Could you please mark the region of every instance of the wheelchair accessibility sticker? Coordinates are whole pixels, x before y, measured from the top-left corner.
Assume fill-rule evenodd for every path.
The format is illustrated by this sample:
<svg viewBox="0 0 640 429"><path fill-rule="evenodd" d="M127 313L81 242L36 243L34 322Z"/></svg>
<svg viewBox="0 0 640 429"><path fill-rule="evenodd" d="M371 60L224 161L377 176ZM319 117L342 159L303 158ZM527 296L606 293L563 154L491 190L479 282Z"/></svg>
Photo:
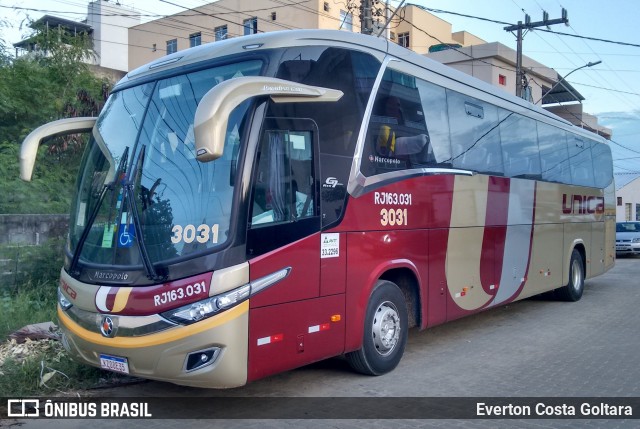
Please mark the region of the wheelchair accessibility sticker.
<svg viewBox="0 0 640 429"><path fill-rule="evenodd" d="M129 224L121 223L118 232L118 247L127 248L132 246L135 238L135 229L133 224Z"/></svg>

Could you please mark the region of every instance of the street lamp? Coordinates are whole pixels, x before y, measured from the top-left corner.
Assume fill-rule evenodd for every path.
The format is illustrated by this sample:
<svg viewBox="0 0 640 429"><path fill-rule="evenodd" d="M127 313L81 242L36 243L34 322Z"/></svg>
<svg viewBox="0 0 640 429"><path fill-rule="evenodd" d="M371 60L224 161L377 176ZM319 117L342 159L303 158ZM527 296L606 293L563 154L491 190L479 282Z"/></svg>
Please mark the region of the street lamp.
<svg viewBox="0 0 640 429"><path fill-rule="evenodd" d="M564 81L566 81L566 78L573 73L581 69L591 67L599 64L603 62L600 59L599 61L593 62L589 62L586 64L582 66L576 68L568 73L563 77L562 77L547 91L543 94L540 100L541 100L554 89ZM564 88L568 90L567 91L571 92L568 88Z"/></svg>

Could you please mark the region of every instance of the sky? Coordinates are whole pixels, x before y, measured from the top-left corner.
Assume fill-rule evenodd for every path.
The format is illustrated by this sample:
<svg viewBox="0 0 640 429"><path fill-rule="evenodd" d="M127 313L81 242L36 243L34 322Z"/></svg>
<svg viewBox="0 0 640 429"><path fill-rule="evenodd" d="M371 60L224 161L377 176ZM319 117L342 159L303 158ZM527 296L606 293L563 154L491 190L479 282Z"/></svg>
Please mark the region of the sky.
<svg viewBox="0 0 640 429"><path fill-rule="evenodd" d="M640 22L640 2L624 0L406 0L411 3L429 8L514 24L523 20L526 12L533 22L542 20L543 10L547 11L550 19L559 18L563 7L568 11L569 25L560 24L549 27L550 30L582 37L571 37L534 30L526 33L523 40L523 54L554 69L562 76L572 73L567 79L584 97L584 111L598 116L600 124L613 129L612 149L614 153L614 166L617 173L640 172L640 32L637 27ZM29 30L24 27L26 18L36 19L46 13L74 20L85 19L87 0L0 0L0 37L9 45L20 40ZM489 42L497 41L515 49L516 43L514 35L504 30L505 25L443 12L431 12L452 24L452 31L467 31ZM175 6L161 0L120 0L121 4L139 9L143 14L164 15L210 3L202 0L171 0L184 7ZM601 60L599 65L574 71L578 67ZM327 0L342 7L347 0ZM613 43L585 39L584 37L609 40ZM390 0L391 5L398 6L400 0ZM143 21L154 19L155 16L143 17ZM357 0L351 0L351 4L360 4ZM15 7L40 10L20 10Z"/></svg>

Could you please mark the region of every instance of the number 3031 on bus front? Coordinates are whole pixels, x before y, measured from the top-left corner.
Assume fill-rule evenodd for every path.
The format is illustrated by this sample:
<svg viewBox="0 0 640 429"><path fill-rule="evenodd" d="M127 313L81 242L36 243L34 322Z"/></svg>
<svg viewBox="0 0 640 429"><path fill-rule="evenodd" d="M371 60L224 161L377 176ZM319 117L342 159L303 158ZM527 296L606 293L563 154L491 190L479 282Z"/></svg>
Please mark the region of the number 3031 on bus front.
<svg viewBox="0 0 640 429"><path fill-rule="evenodd" d="M408 224L408 215L407 209L391 209L383 208L380 212L380 221L382 226L403 226Z"/></svg>
<svg viewBox="0 0 640 429"><path fill-rule="evenodd" d="M215 224L211 226L204 224L197 226L191 224L184 226L178 225L174 225L172 229L173 234L170 241L174 244L182 242L189 244L195 241L199 243L206 243L210 241L215 244L218 243L219 225Z"/></svg>

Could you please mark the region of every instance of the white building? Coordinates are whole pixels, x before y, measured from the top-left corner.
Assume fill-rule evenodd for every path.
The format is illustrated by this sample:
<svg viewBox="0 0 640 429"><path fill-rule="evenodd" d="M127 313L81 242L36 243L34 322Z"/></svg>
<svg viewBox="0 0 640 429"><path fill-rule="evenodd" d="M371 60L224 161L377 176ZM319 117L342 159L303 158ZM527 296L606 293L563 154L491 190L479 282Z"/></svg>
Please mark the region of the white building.
<svg viewBox="0 0 640 429"><path fill-rule="evenodd" d="M631 180L618 180L623 184L617 188L616 193L617 200L616 207L616 222L629 221L640 221L640 177L636 176Z"/></svg>
<svg viewBox="0 0 640 429"><path fill-rule="evenodd" d="M88 3L87 14L87 19L79 22L74 21L49 15L45 15L32 24L32 29L42 25L48 31L57 31L72 35L79 34L87 34L91 37L94 55L86 61L97 68L100 73L112 76L113 80L117 80L129 71L129 28L141 24L140 12L112 1L104 0L96 0ZM40 51L33 38L28 38L14 44L17 56Z"/></svg>
<svg viewBox="0 0 640 429"><path fill-rule="evenodd" d="M128 57L129 37L129 28L140 24L141 20L139 12L115 2L104 0L97 0L89 3L86 24L93 28L93 46L96 56L97 65L106 68L125 72L129 71Z"/></svg>

